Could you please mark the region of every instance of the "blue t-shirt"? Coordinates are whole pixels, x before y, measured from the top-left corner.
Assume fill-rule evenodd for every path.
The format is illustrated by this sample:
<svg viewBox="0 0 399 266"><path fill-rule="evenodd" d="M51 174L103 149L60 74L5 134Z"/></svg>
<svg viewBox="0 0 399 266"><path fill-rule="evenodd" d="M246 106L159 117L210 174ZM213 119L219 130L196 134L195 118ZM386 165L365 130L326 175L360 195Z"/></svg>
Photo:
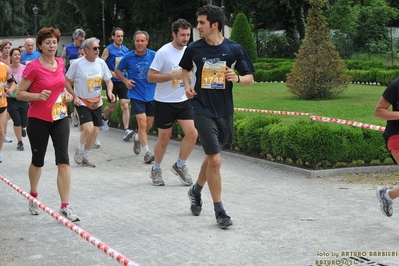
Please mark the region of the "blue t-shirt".
<svg viewBox="0 0 399 266"><path fill-rule="evenodd" d="M27 52L22 52L20 60L21 64L27 65L30 62L36 59L41 56L41 53L35 50L30 54L25 53Z"/></svg>
<svg viewBox="0 0 399 266"><path fill-rule="evenodd" d="M129 52L122 58L117 67L118 70L127 72L127 79L132 79L135 83L134 89L128 89L128 97L134 99L139 100L145 102L149 102L154 100L155 89L157 84L148 82L147 77L150 66L155 56L155 51L148 49L145 55L141 56L135 54L134 50Z"/></svg>
<svg viewBox="0 0 399 266"><path fill-rule="evenodd" d="M205 40L201 39L190 44L185 51L179 65L184 69L190 71L194 66L192 83L195 84L194 88L197 94L191 99L191 103L194 113L214 118L222 118L230 115L234 112L232 91L233 83L223 79L224 75L216 72L222 72L223 65L237 70L241 76L251 74L256 70L244 49L237 43L231 40L225 38L220 45L214 46L207 44ZM214 76L208 73L203 74L204 63L211 67ZM215 78L216 82L209 82L208 80ZM212 68L212 67L218 64L222 66ZM208 83L209 87L204 85Z"/></svg>
<svg viewBox="0 0 399 266"><path fill-rule="evenodd" d="M68 44L67 44L65 48L66 54L66 59L67 59L65 63L66 69L67 71L69 68L69 67L74 60L78 59L79 50L80 46L78 46L76 47L73 42Z"/></svg>
<svg viewBox="0 0 399 266"><path fill-rule="evenodd" d="M105 61L109 69L109 70L114 71L116 67L119 63L123 56L129 52L129 50L126 46L122 45L121 48L117 48L114 44L111 44L107 46L107 47L109 54L106 60ZM121 80L113 77L112 78L111 80L114 82L121 82ZM122 72L125 78L127 76L126 72Z"/></svg>

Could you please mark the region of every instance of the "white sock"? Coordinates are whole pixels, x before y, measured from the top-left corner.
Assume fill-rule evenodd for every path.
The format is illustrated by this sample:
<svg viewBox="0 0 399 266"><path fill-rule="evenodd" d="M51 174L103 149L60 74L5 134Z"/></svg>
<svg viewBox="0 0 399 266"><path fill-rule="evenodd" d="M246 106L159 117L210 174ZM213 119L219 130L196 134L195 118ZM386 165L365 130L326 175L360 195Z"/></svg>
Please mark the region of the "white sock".
<svg viewBox="0 0 399 266"><path fill-rule="evenodd" d="M161 169L161 163L155 163L154 161L153 170Z"/></svg>
<svg viewBox="0 0 399 266"><path fill-rule="evenodd" d="M135 138L134 136L135 141L139 141L139 137L138 134L135 134Z"/></svg>
<svg viewBox="0 0 399 266"><path fill-rule="evenodd" d="M143 149L146 151L144 152L149 152L150 151L148 147L148 145L144 146L143 145Z"/></svg>
<svg viewBox="0 0 399 266"><path fill-rule="evenodd" d="M78 148L80 151L84 150L84 148L85 144L80 143L78 144Z"/></svg>
<svg viewBox="0 0 399 266"><path fill-rule="evenodd" d="M384 195L385 199L390 200L388 201L392 201L392 199L390 197L388 191L390 190L387 190Z"/></svg>
<svg viewBox="0 0 399 266"><path fill-rule="evenodd" d="M88 158L89 156L90 151L89 151L85 149L83 152L83 156L84 158Z"/></svg>

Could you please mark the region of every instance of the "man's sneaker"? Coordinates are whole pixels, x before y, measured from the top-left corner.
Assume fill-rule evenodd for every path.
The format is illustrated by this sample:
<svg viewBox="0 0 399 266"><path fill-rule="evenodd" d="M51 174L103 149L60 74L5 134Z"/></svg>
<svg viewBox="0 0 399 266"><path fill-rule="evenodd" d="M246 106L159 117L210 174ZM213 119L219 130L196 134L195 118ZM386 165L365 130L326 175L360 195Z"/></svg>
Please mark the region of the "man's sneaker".
<svg viewBox="0 0 399 266"><path fill-rule="evenodd" d="M35 204L33 202L29 201L29 211L31 215L39 215L39 207Z"/></svg>
<svg viewBox="0 0 399 266"><path fill-rule="evenodd" d="M27 133L25 128L21 128L22 137L26 137Z"/></svg>
<svg viewBox="0 0 399 266"><path fill-rule="evenodd" d="M82 164L82 162L84 153L83 149L81 152L78 148L76 148L74 157L74 161L78 164Z"/></svg>
<svg viewBox="0 0 399 266"><path fill-rule="evenodd" d="M73 111L71 114L72 121L72 125L73 123L74 127L78 127L79 123L79 120L77 116Z"/></svg>
<svg viewBox="0 0 399 266"><path fill-rule="evenodd" d="M89 159L84 157L82 160L81 166L82 164L82 166L93 167L93 168L96 167L95 165L88 160Z"/></svg>
<svg viewBox="0 0 399 266"><path fill-rule="evenodd" d="M94 144L93 147L93 148L97 149L100 148L101 144L99 140L97 139L96 139Z"/></svg>
<svg viewBox="0 0 399 266"><path fill-rule="evenodd" d="M177 165L176 161L172 166L171 169L172 172L179 177L180 180L183 184L188 186L192 184L193 183L190 174L188 173L188 169L185 164L182 168L178 168Z"/></svg>
<svg viewBox="0 0 399 266"><path fill-rule="evenodd" d="M4 142L9 143L13 142L12 141L12 139L7 136L9 135L5 135L4 140Z"/></svg>
<svg viewBox="0 0 399 266"><path fill-rule="evenodd" d="M4 162L3 161L3 158L0 152L0 163Z"/></svg>
<svg viewBox="0 0 399 266"><path fill-rule="evenodd" d="M73 222L77 222L81 220L80 219L74 212L70 206L68 204L68 206L59 210L59 213L63 216L69 220Z"/></svg>
<svg viewBox="0 0 399 266"><path fill-rule="evenodd" d="M23 151L24 149L23 143L22 142L18 142L17 145L17 150Z"/></svg>
<svg viewBox="0 0 399 266"><path fill-rule="evenodd" d="M194 191L192 186L188 191L188 197L189 197L191 204L191 208L190 206L191 211L194 216L199 216L202 210L202 202L201 195L195 195Z"/></svg>
<svg viewBox="0 0 399 266"><path fill-rule="evenodd" d="M225 210L223 210L220 212L215 214L216 218L219 228L224 229L232 225L233 224L230 217L226 214Z"/></svg>
<svg viewBox="0 0 399 266"><path fill-rule="evenodd" d="M103 131L108 131L109 130L108 119L104 120L103 118L102 121L102 126L101 127Z"/></svg>
<svg viewBox="0 0 399 266"><path fill-rule="evenodd" d="M384 195L388 189L386 188L378 187L376 191L376 195L380 203L381 210L386 216L391 217L393 213L393 209L392 207L393 201L390 201L386 199Z"/></svg>
<svg viewBox="0 0 399 266"><path fill-rule="evenodd" d="M136 155L140 154L141 150L141 147L139 139L137 141L136 139L136 135L139 135L136 133L134 133L133 138L134 143L133 148L133 150Z"/></svg>
<svg viewBox="0 0 399 266"><path fill-rule="evenodd" d="M162 169L157 169L155 170L151 169L151 172L150 177L154 186L164 186L164 182L162 178Z"/></svg>
<svg viewBox="0 0 399 266"><path fill-rule="evenodd" d="M125 141L129 141L133 136L134 135L134 131L129 129L126 129L124 132L123 140Z"/></svg>
<svg viewBox="0 0 399 266"><path fill-rule="evenodd" d="M150 152L149 151L145 154L144 158L144 162L148 164L154 161L154 155Z"/></svg>

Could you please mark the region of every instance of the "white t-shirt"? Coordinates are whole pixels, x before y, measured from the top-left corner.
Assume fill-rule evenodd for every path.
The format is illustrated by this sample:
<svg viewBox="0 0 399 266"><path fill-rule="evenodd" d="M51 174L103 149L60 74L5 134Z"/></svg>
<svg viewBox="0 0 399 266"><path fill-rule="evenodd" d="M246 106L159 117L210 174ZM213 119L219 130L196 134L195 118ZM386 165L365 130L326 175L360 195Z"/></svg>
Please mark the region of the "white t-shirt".
<svg viewBox="0 0 399 266"><path fill-rule="evenodd" d="M74 80L74 91L78 97L88 99L97 97L101 96L102 86L102 80L108 81L112 76L104 60L98 58L93 62L88 61L84 56L80 58L75 60L70 66L66 74L67 78ZM99 105L102 105L102 99ZM83 101L81 105L84 105Z"/></svg>
<svg viewBox="0 0 399 266"><path fill-rule="evenodd" d="M154 59L150 67L152 69L159 72L161 74L171 74L173 69L177 70L182 68L179 67L179 63L184 52L186 47L180 50L174 48L172 44L168 43L163 46L157 51ZM159 102L172 103L176 103L185 101L188 99L186 95L183 80L175 80L159 83L157 83L156 88L154 99Z"/></svg>

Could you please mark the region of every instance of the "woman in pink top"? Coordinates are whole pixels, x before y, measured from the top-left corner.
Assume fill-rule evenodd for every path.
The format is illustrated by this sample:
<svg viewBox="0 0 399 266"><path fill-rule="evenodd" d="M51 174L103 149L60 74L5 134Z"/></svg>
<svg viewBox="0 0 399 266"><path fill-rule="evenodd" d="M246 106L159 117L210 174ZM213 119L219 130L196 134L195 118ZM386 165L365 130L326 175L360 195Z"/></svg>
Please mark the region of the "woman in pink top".
<svg viewBox="0 0 399 266"><path fill-rule="evenodd" d="M23 151L24 149L22 138L26 136L27 117L28 105L28 101L20 101L16 99L16 95L17 89L15 90L8 99L8 105L7 110L10 116L13 121L13 127L15 135L18 141L17 146L17 150ZM22 74L25 68L25 65L21 64L20 61L21 52L18 48L14 48L10 50L11 63L9 66L11 70L12 75L13 75L17 85L18 90L19 83L21 82Z"/></svg>
<svg viewBox="0 0 399 266"><path fill-rule="evenodd" d="M40 29L36 37L36 46L43 55L26 66L17 94L17 100L30 101L30 105L28 111L28 120L27 131L31 147L32 155L32 159L29 168L30 190L31 197L38 197L38 185L42 170L49 137L51 137L55 151L55 161L58 168L57 180L58 190L60 194L61 203L60 214L73 222L80 221L79 217L75 214L69 204L69 199L71 179L68 150L70 126L67 116L67 111L66 102L72 101L72 96L65 89L66 79L65 81L64 61L60 58L55 57L59 40L60 30L49 27ZM38 215L39 211L38 207L34 202L29 202L29 210L32 215Z"/></svg>

